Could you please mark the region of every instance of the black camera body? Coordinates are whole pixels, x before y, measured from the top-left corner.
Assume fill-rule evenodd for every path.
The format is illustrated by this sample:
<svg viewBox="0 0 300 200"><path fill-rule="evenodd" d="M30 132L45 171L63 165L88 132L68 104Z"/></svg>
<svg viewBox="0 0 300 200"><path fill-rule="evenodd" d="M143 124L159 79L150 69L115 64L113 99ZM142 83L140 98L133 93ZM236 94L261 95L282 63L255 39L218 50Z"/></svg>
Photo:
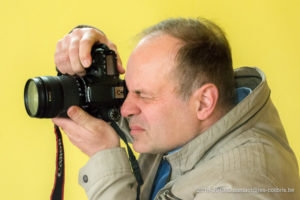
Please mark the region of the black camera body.
<svg viewBox="0 0 300 200"><path fill-rule="evenodd" d="M92 63L90 67L86 69L86 75L81 77L77 76L64 75L59 72L57 76L44 76L33 78L28 80L25 86L24 97L26 110L29 116L41 118L67 117L66 113L69 107L73 105L77 105L95 117L108 121L117 121L121 117L120 112L120 108L126 98L127 92L125 81L119 78L119 73L117 69L117 58L115 52L111 50L104 44L95 44L91 51L92 59Z"/></svg>

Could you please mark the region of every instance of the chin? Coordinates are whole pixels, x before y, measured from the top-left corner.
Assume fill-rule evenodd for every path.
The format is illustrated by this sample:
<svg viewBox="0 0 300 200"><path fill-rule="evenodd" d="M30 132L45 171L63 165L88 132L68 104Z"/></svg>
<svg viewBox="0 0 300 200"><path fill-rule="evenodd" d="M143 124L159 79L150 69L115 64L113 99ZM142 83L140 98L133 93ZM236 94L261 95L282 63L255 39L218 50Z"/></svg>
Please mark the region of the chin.
<svg viewBox="0 0 300 200"><path fill-rule="evenodd" d="M154 149L147 147L147 145L139 143L140 142L133 142L132 146L135 152L140 153L142 153L155 154L156 152L152 150Z"/></svg>
<svg viewBox="0 0 300 200"><path fill-rule="evenodd" d="M152 152L144 147L140 146L135 146L133 143L133 148L135 152L140 153L150 153Z"/></svg>

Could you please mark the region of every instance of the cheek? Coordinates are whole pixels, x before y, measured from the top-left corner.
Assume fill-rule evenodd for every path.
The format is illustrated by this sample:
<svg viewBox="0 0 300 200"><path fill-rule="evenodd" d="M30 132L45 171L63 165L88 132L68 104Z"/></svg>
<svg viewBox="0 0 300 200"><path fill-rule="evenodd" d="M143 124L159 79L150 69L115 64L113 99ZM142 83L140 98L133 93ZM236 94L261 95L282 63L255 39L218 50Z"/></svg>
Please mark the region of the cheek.
<svg viewBox="0 0 300 200"><path fill-rule="evenodd" d="M169 103L163 103L159 105L148 107L145 111L145 117L147 125L149 125L150 137L152 137L158 140L168 140L172 136L178 132L181 132L182 126L182 122L183 124L186 119L186 110L184 110L180 107L176 106L178 105L171 102ZM157 141L155 142L159 142L161 141Z"/></svg>
<svg viewBox="0 0 300 200"><path fill-rule="evenodd" d="M165 105L162 109L162 118L164 122L165 132L166 137L172 142L175 144L173 145L179 145L185 143L192 135L196 134L197 124L197 119L195 114L189 105L176 101L169 104L174 106L169 106Z"/></svg>
<svg viewBox="0 0 300 200"><path fill-rule="evenodd" d="M146 129L145 133L136 144L142 145L140 148L144 151L145 149L150 152L150 151L155 150L159 152L166 152L183 145L194 136L195 131L192 129L195 128L195 120L193 120L193 116L192 109L187 105L182 103L178 103L178 101L164 101L163 103L157 104L152 104L144 105L139 119Z"/></svg>

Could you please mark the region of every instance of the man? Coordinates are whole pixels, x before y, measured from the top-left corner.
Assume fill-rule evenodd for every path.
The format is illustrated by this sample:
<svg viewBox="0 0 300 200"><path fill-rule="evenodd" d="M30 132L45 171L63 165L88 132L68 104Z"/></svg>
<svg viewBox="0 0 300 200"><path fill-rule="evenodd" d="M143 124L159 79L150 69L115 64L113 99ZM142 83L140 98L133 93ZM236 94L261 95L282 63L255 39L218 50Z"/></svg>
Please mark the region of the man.
<svg viewBox="0 0 300 200"><path fill-rule="evenodd" d="M142 38L129 58L125 78L129 92L120 112L124 118L119 123L123 130L130 132L129 136L132 140L133 148L140 153L139 161L144 181L141 189L140 200L154 199L299 199L299 178L297 161L289 146L277 112L270 99L270 92L263 72L256 68L240 68L233 72L230 48L222 30L212 22L202 19L185 19L180 18L166 20L145 30ZM53 119L54 123L63 128L73 144L91 157L87 164L80 170L79 181L90 199L137 199L137 184L132 172L124 149L120 148L119 138L113 129L104 121L94 118L79 108L74 106L68 110L69 119ZM58 42L55 57L56 66L63 73L83 75L91 63L90 49L95 42L104 43L117 52L116 46L108 40L104 33L94 28L77 28ZM118 58L118 70L124 74L120 58Z"/></svg>

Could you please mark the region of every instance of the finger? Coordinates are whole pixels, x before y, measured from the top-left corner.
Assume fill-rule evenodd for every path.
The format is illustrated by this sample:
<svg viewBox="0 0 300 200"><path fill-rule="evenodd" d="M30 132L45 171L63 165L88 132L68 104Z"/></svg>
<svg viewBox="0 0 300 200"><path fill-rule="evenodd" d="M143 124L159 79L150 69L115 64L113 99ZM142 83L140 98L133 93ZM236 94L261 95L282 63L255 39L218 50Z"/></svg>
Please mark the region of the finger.
<svg viewBox="0 0 300 200"><path fill-rule="evenodd" d="M79 37L75 36L71 38L69 49L69 56L72 69L73 72L77 74L83 76L81 75L85 75L85 69L81 64L79 57L79 45L80 41Z"/></svg>
<svg viewBox="0 0 300 200"><path fill-rule="evenodd" d="M81 127L73 121L69 119L65 118L53 118L52 121L55 125L59 126L67 135L68 137L73 139L75 142L75 140L77 141L81 138L80 133L83 133L87 131L85 129Z"/></svg>
<svg viewBox="0 0 300 200"><path fill-rule="evenodd" d="M112 50L114 50L117 56L117 67L120 74L121 74L125 73L125 69L123 67L121 59L117 49L117 46L113 43L110 41L108 41L108 47Z"/></svg>
<svg viewBox="0 0 300 200"><path fill-rule="evenodd" d="M62 67L64 67L67 73L71 75L74 75L74 72L73 72L70 60L69 53L70 36L71 35L66 35L64 38L62 45L61 55L62 63Z"/></svg>
<svg viewBox="0 0 300 200"><path fill-rule="evenodd" d="M117 67L120 74L124 74L125 73L125 69L123 67L119 54L117 54L118 61L117 59L118 63L117 61Z"/></svg>
<svg viewBox="0 0 300 200"><path fill-rule="evenodd" d="M92 62L91 51L93 45L97 42L103 43L107 43L107 39L104 34L94 29L90 28L87 28L80 41L79 55L81 63L82 63L83 67L87 68L88 67L90 66Z"/></svg>
<svg viewBox="0 0 300 200"><path fill-rule="evenodd" d="M82 147L81 143L84 143L84 139L82 139L82 134L86 136L89 132L86 132L86 130L76 124L76 123L69 119L63 118L53 118L52 120L54 124L55 124L60 127L63 131L68 137L72 144L73 144L79 148L83 151L87 153L84 149L81 149L85 146L83 145Z"/></svg>
<svg viewBox="0 0 300 200"><path fill-rule="evenodd" d="M65 69L61 67L61 62L62 64L60 57L60 52L61 54L63 40L62 39L58 41L56 46L55 55L55 64L58 70L63 74L67 73L66 72Z"/></svg>
<svg viewBox="0 0 300 200"><path fill-rule="evenodd" d="M71 120L66 118L62 118L56 117L58 118L52 118L52 122L56 125L63 129L65 132L65 130L69 130L70 128L68 127L73 127L75 123Z"/></svg>
<svg viewBox="0 0 300 200"><path fill-rule="evenodd" d="M68 109L67 113L71 120L72 120L78 125L92 132L93 132L100 127L105 127L107 124L102 120L96 118L90 115L79 107L77 106L72 106Z"/></svg>
<svg viewBox="0 0 300 200"><path fill-rule="evenodd" d="M57 61L56 63L58 68L60 72L65 73L69 73L67 74L73 75L74 73L72 70L70 61L69 57L69 53L68 49L69 49L70 36L68 35L67 35L58 43L59 47L60 48L58 48L55 56Z"/></svg>

